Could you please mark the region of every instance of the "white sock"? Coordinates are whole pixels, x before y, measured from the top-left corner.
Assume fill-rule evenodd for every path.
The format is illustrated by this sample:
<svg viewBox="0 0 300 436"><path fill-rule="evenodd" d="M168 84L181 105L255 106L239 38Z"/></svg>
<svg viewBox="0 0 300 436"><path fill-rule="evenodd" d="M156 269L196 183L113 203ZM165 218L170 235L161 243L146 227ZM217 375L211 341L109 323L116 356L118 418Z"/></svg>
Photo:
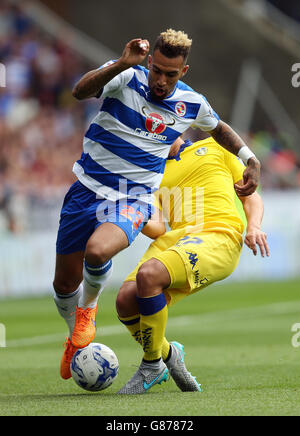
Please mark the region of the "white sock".
<svg viewBox="0 0 300 436"><path fill-rule="evenodd" d="M69 329L69 334L71 338L74 327L75 323L75 317L76 307L78 304L81 295L83 291L83 287L82 282L77 290L70 294L60 294L55 291L54 300L56 305L59 313L66 322Z"/></svg>
<svg viewBox="0 0 300 436"><path fill-rule="evenodd" d="M108 280L111 278L113 269L111 260L102 265L98 266L90 266L84 261L83 276L84 277L83 284L83 292L82 292L77 306L84 309L89 308L95 308L97 304L100 295L104 288L107 284Z"/></svg>

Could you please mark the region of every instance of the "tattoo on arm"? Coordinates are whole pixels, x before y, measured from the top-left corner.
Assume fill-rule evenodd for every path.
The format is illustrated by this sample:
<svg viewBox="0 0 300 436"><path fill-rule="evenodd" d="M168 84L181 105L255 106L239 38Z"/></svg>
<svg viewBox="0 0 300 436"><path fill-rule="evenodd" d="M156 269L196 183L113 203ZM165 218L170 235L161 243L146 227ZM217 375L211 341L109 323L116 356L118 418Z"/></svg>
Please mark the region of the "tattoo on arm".
<svg viewBox="0 0 300 436"><path fill-rule="evenodd" d="M80 80L75 86L72 93L74 97L80 100L83 99L89 98L95 96L97 92L99 92L101 88L99 86L97 82L97 74L96 70L90 72L83 76Z"/></svg>
<svg viewBox="0 0 300 436"><path fill-rule="evenodd" d="M229 125L222 121L220 121L217 126L214 130L210 132L211 136L222 146L233 154L237 155L239 151L242 147L246 145L242 139Z"/></svg>
<svg viewBox="0 0 300 436"><path fill-rule="evenodd" d="M109 65L105 67L100 70L93 70L85 74L79 81L75 86L72 93L74 97L80 100L92 97L98 95L101 90L104 86L118 74L126 69L117 61L113 64Z"/></svg>

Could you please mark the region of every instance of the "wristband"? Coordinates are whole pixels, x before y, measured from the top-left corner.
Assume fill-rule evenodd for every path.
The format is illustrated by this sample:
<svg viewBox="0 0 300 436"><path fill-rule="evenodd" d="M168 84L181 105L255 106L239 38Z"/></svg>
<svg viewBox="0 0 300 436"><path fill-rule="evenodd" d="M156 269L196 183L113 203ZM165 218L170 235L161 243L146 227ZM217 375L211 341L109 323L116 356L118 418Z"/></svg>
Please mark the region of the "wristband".
<svg viewBox="0 0 300 436"><path fill-rule="evenodd" d="M255 154L247 147L249 146L243 146L239 151L238 153L238 157L242 160L245 165L247 165L249 159L252 158L256 158Z"/></svg>

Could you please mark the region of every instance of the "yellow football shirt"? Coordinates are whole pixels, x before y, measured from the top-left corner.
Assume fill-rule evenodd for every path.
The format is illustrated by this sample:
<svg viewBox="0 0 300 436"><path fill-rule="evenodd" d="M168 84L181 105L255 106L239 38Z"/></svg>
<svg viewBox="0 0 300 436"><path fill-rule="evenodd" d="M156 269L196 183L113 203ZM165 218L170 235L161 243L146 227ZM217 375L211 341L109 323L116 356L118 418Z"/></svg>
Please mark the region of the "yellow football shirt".
<svg viewBox="0 0 300 436"><path fill-rule="evenodd" d="M241 241L244 225L236 206L236 196L233 184L242 179L245 168L238 158L216 143L212 137L187 146L183 145L183 150L174 158L167 160L164 176L159 190L156 194L156 198L171 229L174 230L186 227L187 233L203 231L219 231L228 233L235 239Z"/></svg>

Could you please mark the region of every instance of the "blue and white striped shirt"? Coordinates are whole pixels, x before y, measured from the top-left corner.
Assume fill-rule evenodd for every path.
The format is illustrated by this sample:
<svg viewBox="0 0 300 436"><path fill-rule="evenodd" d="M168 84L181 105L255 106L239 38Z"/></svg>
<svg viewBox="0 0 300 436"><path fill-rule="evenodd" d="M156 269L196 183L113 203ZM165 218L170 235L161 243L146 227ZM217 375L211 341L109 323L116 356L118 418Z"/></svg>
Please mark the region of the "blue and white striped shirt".
<svg viewBox="0 0 300 436"><path fill-rule="evenodd" d="M141 66L136 66L126 70L115 77L104 87L101 96L101 107L99 112L93 120L84 138L82 156L74 165L73 170L80 182L99 196L114 201L124 198L138 198L142 201L152 202L152 193L158 189L163 176L166 161L172 143L186 130L193 125L205 131L213 130L217 125L219 118L204 97L182 82L178 82L172 94L162 101L152 100L148 85L148 70Z"/></svg>

